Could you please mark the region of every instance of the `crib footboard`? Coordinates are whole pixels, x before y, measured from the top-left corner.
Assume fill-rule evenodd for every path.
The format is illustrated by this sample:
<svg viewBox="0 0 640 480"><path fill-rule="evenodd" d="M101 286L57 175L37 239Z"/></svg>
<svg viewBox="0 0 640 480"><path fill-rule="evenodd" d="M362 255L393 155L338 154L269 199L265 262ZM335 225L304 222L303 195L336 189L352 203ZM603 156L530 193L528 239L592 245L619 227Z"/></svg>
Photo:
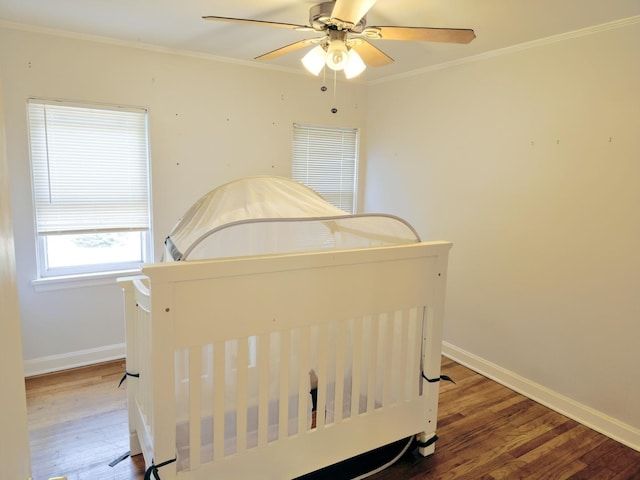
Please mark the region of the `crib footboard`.
<svg viewBox="0 0 640 480"><path fill-rule="evenodd" d="M424 443L436 435L438 383L426 380L439 378L447 261L450 244L442 241L390 247L149 265L143 267L144 278L122 281L125 297L129 416L133 453L143 453L147 467L156 468L161 479L273 479L294 478L414 434ZM433 452L432 445L422 448L423 455Z"/></svg>

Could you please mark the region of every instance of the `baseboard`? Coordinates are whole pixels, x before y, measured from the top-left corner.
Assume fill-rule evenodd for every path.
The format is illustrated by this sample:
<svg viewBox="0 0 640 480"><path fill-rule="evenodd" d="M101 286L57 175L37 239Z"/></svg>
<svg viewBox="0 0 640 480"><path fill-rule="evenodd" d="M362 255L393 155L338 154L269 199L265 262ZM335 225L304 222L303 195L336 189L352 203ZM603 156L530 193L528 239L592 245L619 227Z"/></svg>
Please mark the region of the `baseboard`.
<svg viewBox="0 0 640 480"><path fill-rule="evenodd" d="M640 451L640 430L619 421L603 413L560 394L473 354L443 341L442 354L447 357L545 406L617 441L635 450Z"/></svg>
<svg viewBox="0 0 640 480"><path fill-rule="evenodd" d="M24 375L27 377L69 369L124 358L126 351L124 343L114 345L50 356L26 360L24 362Z"/></svg>

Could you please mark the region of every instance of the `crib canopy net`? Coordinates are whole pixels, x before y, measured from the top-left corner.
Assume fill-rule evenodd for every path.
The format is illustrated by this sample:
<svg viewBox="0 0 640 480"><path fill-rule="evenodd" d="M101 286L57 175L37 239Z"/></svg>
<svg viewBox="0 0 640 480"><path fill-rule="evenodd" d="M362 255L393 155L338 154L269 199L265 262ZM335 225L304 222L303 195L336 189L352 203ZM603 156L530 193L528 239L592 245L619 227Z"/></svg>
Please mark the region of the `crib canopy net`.
<svg viewBox="0 0 640 480"><path fill-rule="evenodd" d="M223 185L209 192L194 203L177 223L165 241L165 261L204 259L276 253L287 253L328 249L344 249L412 243L419 242L419 237L410 224L396 216L384 214L350 214L326 202L317 192L302 184L287 178L272 176L260 176L241 179Z"/></svg>

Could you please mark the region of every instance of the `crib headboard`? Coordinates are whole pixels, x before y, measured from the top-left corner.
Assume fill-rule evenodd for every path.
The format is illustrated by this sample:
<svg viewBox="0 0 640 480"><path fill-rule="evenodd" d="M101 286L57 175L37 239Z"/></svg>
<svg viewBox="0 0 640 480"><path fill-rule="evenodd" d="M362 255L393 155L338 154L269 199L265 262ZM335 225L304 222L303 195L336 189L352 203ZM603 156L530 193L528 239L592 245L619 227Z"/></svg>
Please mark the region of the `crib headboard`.
<svg viewBox="0 0 640 480"><path fill-rule="evenodd" d="M176 421L180 405L157 400L175 398L175 365L176 351L199 360L188 362L187 377L203 379L209 374L200 359L207 357L206 346L212 344L212 359L224 359L215 346L234 339L256 338L258 342L268 343L270 336L281 335L278 346L285 342L278 382L280 417L285 417L292 388L287 383L294 365L301 364L293 390L298 393L298 411L305 411L309 396L308 365L313 354L306 351L302 333L315 331L319 339L315 352L319 382L326 385L331 375L333 391L318 390L318 412L350 388L356 396L363 390L370 402L360 411L354 400L346 423L337 412L330 429L324 427L325 417L319 414L317 429L309 434L306 416L300 415L292 435L283 424L274 443L260 432L254 449L244 433L249 417L238 415L236 449L231 457L225 457L223 433L214 433L212 463L200 447L206 394L204 381L188 381L190 455L189 468L208 468L208 474L229 478L259 478L276 458L289 458L287 465L271 465L284 478L291 478L380 446L380 431L391 441L422 431L435 432L438 384L422 382L420 377L439 378L448 252L452 245L447 242L426 242L396 246L198 261L153 264L142 266L149 288L150 325L142 335L128 325L127 334L135 337L135 351L128 351L135 369L147 370L149 406L142 408L148 440L140 442L146 458L173 458L176 450ZM238 341L235 361L241 366L256 361L256 375L268 374L269 356L274 354L274 345L258 352L258 359L251 360L251 346ZM238 371L234 393L237 412L245 412L251 405L250 387L252 371ZM271 394L268 380L256 378L256 409L267 413ZM344 337L355 338L365 329L376 346L368 358L361 340L356 340L356 353L345 348ZM212 417L225 417L223 393L212 393ZM300 357L293 362L285 358L295 342L302 342ZM211 378L225 378L223 367L212 367ZM405 406L379 414L388 404ZM343 381L347 371L363 373L350 375L349 385ZM376 366L384 355L389 354L388 364ZM361 422L363 427L342 429L343 423L356 427ZM254 461L242 460L249 450ZM309 452L322 451L322 455L308 457ZM362 434L369 429L379 433L369 436Z"/></svg>

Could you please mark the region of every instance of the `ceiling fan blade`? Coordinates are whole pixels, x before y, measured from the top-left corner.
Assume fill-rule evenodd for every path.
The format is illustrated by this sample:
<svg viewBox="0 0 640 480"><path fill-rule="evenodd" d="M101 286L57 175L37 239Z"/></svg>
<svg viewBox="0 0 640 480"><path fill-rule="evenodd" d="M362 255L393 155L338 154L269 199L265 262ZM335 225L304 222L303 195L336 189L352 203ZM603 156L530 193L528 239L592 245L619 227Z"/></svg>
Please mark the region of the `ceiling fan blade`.
<svg viewBox="0 0 640 480"><path fill-rule="evenodd" d="M361 39L353 44L351 48L355 50L360 56L367 66L375 67L384 66L392 63L395 61L385 53L367 41Z"/></svg>
<svg viewBox="0 0 640 480"><path fill-rule="evenodd" d="M362 19L371 8L375 4L376 0L336 0L335 5L332 11L331 16L332 20L338 20L355 25Z"/></svg>
<svg viewBox="0 0 640 480"><path fill-rule="evenodd" d="M315 38L305 39L279 48L261 55L254 58L257 60L267 60L272 59L291 52L304 48L315 43L319 43L324 37Z"/></svg>
<svg viewBox="0 0 640 480"><path fill-rule="evenodd" d="M372 27L367 27L363 33L367 38L375 38L377 37L368 35L367 31L373 32L377 30L380 33L378 38L392 40L427 41L432 42L455 43L466 44L470 42L475 38L475 32L471 29L463 29L443 28L419 27L382 26L376 26Z"/></svg>
<svg viewBox="0 0 640 480"><path fill-rule="evenodd" d="M220 21L225 22L244 24L255 25L269 26L292 29L309 30L313 30L313 28L309 26L294 24L256 20L236 18L229 17L211 16L203 16L202 18L206 20Z"/></svg>

